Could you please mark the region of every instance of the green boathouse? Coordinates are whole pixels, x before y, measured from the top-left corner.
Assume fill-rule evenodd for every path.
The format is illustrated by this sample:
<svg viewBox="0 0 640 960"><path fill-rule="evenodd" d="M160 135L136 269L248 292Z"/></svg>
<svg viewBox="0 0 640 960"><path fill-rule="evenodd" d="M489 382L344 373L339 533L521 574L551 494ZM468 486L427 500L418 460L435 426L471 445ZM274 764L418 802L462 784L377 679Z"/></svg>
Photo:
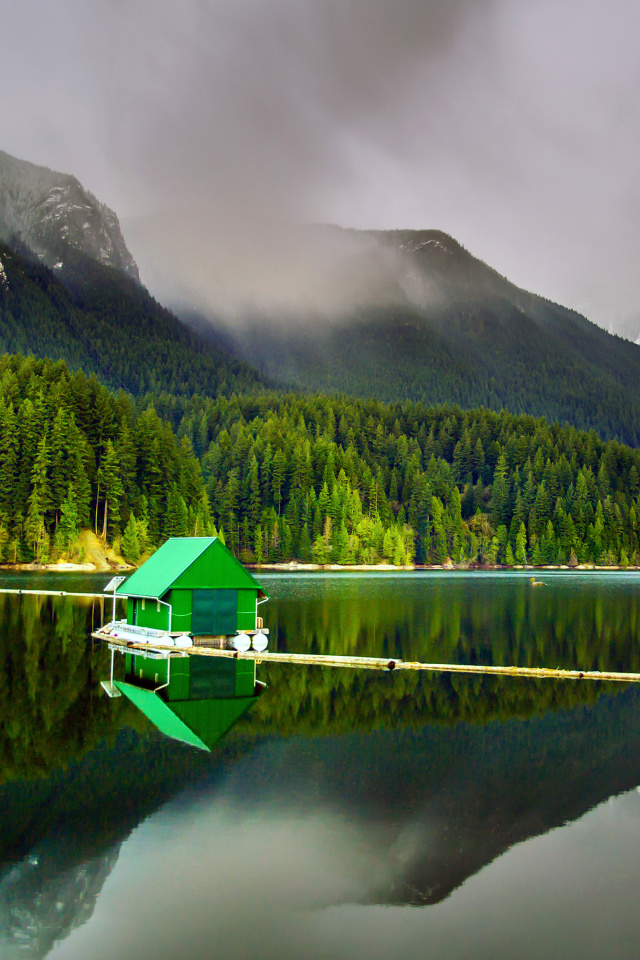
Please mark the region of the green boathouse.
<svg viewBox="0 0 640 960"><path fill-rule="evenodd" d="M193 538L169 538L136 572L117 588L116 594L127 598L127 623L177 633L189 633L195 636L231 636L240 631L255 631L258 626L258 603L268 598L258 583L217 537Z"/></svg>

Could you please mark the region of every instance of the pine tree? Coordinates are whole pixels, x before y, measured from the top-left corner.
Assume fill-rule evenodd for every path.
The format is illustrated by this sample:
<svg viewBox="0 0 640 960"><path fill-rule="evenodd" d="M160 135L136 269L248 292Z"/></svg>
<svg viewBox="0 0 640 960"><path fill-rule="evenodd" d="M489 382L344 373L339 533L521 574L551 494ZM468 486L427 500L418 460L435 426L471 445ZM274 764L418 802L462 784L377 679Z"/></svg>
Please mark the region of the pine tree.
<svg viewBox="0 0 640 960"><path fill-rule="evenodd" d="M98 484L102 491L103 503L103 525L102 536L105 541L108 532L118 533L120 523L119 508L124 492L123 486L120 474L120 464L118 454L111 440L107 440L105 451L98 473Z"/></svg>
<svg viewBox="0 0 640 960"><path fill-rule="evenodd" d="M133 512L129 518L125 529L122 541L122 552L125 560L132 564L137 564L140 558L140 544L138 538L138 526Z"/></svg>
<svg viewBox="0 0 640 960"><path fill-rule="evenodd" d="M524 522L521 522L516 538L516 542L515 559L518 564L522 565L527 563L527 558L526 549L527 539L526 528Z"/></svg>
<svg viewBox="0 0 640 960"><path fill-rule="evenodd" d="M54 539L54 545L56 549L61 552L65 552L68 548L78 537L80 530L80 518L77 503L76 491L72 482L68 486L66 496L61 505L60 518Z"/></svg>

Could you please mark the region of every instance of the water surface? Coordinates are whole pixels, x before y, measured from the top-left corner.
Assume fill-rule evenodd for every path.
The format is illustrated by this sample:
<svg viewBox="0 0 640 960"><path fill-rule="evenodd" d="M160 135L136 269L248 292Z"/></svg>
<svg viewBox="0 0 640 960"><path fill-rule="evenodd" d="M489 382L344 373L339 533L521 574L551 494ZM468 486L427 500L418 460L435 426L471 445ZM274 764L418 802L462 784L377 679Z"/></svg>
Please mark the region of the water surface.
<svg viewBox="0 0 640 960"><path fill-rule="evenodd" d="M100 601L0 596L0 956L70 958L208 958L214 955L323 958L400 957L636 957L640 926L637 909L640 863L640 693L635 686L417 674L399 675L274 665L260 668L269 690L212 755L164 738L127 702L107 700L98 684L108 673L107 652L87 639L101 614ZM437 574L261 576L272 600L262 608L276 649L389 656L426 660L640 670L640 575L544 572L545 587L533 588L527 574ZM106 577L3 576L1 584L84 590L100 589Z"/></svg>

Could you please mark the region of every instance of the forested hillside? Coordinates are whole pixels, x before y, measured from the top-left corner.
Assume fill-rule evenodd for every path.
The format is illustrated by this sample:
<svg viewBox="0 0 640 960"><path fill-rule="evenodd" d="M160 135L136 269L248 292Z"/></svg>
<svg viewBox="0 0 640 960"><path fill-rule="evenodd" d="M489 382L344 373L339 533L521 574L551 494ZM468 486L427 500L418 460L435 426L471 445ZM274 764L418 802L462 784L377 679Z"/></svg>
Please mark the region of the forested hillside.
<svg viewBox="0 0 640 960"><path fill-rule="evenodd" d="M54 272L35 260L24 247L20 252L0 243L0 352L31 354L41 358L62 359L73 369L96 374L103 383L116 390L123 389L133 394L167 391L177 394L228 395L262 388L263 378L248 365L204 342L152 298L144 288L114 268L102 265L78 252L69 251L63 267Z"/></svg>
<svg viewBox="0 0 640 960"><path fill-rule="evenodd" d="M73 374L62 363L5 356L0 359L0 560L45 562L64 553L74 543L81 527L91 527L111 541L122 536L125 553L133 560L171 534L212 533L200 467L186 438L178 442L170 427L150 407L137 416L132 400L122 392L117 396L81 372Z"/></svg>
<svg viewBox="0 0 640 960"><path fill-rule="evenodd" d="M640 451L567 427L549 424L543 419L480 410L465 412L456 407L434 409L412 404L392 405L339 398L273 395L229 400L159 398L156 410L192 443L202 463L213 516L232 547L244 561L297 559L344 563L389 561L395 563L492 562L505 563L640 563L638 528L640 509Z"/></svg>

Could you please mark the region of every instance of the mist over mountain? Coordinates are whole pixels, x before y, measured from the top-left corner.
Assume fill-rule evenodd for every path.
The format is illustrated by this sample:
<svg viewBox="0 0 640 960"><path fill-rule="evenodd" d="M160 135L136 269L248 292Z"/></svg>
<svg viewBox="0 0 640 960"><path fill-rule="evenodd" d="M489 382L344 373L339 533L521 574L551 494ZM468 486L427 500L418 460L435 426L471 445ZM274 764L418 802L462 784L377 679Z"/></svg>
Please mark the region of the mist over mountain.
<svg viewBox="0 0 640 960"><path fill-rule="evenodd" d="M107 384L140 393L149 390L210 394L259 389L262 384L380 399L491 408L544 416L635 445L640 443L640 347L597 327L580 314L518 288L440 230L359 231L330 225L306 226L253 217L230 217L223 207L187 215L160 214L126 224L136 260L126 246L115 215L70 177L0 154L0 229L12 244L0 252L0 344L8 351L55 357L97 373ZM162 307L139 282L136 259L152 292L183 319Z"/></svg>
<svg viewBox="0 0 640 960"><path fill-rule="evenodd" d="M55 172L45 167L15 158L0 150L0 239L8 243L17 237L31 249L46 266L60 269L71 251L83 253L99 263L117 269L133 280L139 281L138 268L125 243L116 214L87 191L74 176Z"/></svg>
<svg viewBox="0 0 640 960"><path fill-rule="evenodd" d="M180 277L173 289L174 303L181 316L204 336L252 364L270 378L293 387L393 401L415 400L430 404L457 403L463 407L484 406L549 417L637 444L640 440L640 347L602 329L576 312L518 288L442 231L354 231L331 226L289 228L258 223L252 233L245 224L225 224L219 234L203 221L191 238L166 221L164 230L155 222L157 264L163 264L163 296L171 298L172 277ZM171 243L175 254L159 254L160 245Z"/></svg>

